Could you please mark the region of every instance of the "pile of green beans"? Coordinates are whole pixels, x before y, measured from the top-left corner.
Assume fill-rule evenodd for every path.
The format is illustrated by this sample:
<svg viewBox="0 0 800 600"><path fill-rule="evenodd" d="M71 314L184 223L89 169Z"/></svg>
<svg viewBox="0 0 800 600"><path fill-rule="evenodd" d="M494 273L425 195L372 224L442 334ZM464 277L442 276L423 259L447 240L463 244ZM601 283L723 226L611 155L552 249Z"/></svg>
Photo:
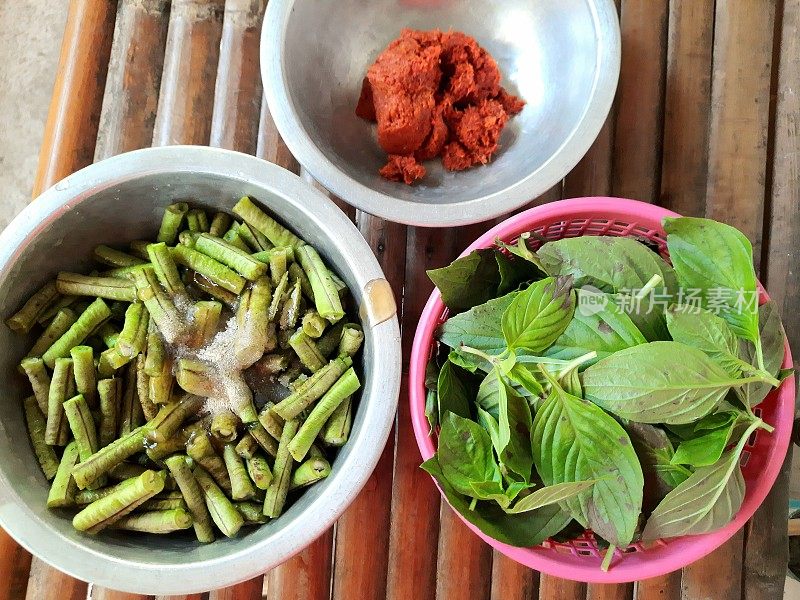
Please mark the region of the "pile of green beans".
<svg viewBox="0 0 800 600"><path fill-rule="evenodd" d="M36 292L5 324L19 334L40 333L19 366L33 393L22 402L33 451L51 487L46 502L51 509L73 509L73 527L90 535L109 529L163 534L193 528L198 542L213 542L217 534L234 537L242 526L262 524L281 515L294 491L324 479L331 473L330 459L349 437L355 394L361 386L353 361L364 340L362 328L346 313L352 302L345 284L326 266L318 252L244 196L233 208L234 217L221 211L211 215L182 201L167 207L154 241L135 240L124 251L101 244L92 253L99 266L91 275L63 272ZM229 355L218 357L228 379L220 380L221 366L204 354L235 325Z"/></svg>

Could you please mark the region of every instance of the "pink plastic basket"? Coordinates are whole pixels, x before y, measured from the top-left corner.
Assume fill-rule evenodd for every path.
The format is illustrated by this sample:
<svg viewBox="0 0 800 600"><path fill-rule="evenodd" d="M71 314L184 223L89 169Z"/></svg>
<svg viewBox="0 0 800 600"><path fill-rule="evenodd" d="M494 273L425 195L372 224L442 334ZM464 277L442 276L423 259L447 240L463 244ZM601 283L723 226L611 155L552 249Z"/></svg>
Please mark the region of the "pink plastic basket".
<svg viewBox="0 0 800 600"><path fill-rule="evenodd" d="M485 541L510 558L526 566L558 577L588 582L611 583L629 582L662 575L681 568L718 548L745 524L764 500L776 478L788 448L793 420L795 396L794 377L790 377L757 407L756 413L776 428L771 434L759 430L749 441L743 454L742 467L747 486L743 505L733 521L722 529L706 534L658 541L646 544L637 543L617 551L609 570L603 573L600 568L603 555L590 531L566 543L548 540L540 546L529 548L513 547L491 538L466 521L466 525ZM484 234L465 250L464 255L475 249L491 247L497 237L509 243L525 231L533 231L550 240L587 235L637 236L657 242L662 254L666 254L665 234L660 222L665 216L679 216L666 209L638 201L605 197L590 197L559 201L533 208L507 219ZM415 436L424 461L435 453L435 438L429 435L425 412L425 368L435 344L434 331L447 317L438 289L434 291L423 310L415 336L409 367L410 407ZM791 354L787 343L783 367L792 367ZM766 292L760 289L760 302L768 300Z"/></svg>

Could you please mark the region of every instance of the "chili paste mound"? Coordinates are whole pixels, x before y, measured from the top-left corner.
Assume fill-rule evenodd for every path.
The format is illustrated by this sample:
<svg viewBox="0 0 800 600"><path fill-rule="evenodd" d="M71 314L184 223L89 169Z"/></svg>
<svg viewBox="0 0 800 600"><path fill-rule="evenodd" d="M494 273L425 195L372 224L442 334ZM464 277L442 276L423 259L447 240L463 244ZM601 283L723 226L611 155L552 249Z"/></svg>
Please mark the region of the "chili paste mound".
<svg viewBox="0 0 800 600"><path fill-rule="evenodd" d="M398 38L391 42L367 71L355 113L360 117L377 123L377 135L380 146L389 156L388 162L379 172L385 178L410 184L426 175L425 167L420 162L440 156L446 169L456 171L487 163L498 149L500 135L509 117L522 111L525 102L505 90L500 84L500 72L496 62L472 37L460 32L423 31L404 29Z"/></svg>

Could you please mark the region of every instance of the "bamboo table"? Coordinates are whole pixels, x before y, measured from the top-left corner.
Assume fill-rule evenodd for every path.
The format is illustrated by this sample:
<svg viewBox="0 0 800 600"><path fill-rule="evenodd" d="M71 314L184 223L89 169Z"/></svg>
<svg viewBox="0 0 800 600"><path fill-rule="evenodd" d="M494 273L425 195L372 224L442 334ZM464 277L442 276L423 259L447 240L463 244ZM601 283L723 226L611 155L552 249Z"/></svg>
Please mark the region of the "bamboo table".
<svg viewBox="0 0 800 600"><path fill-rule="evenodd" d="M800 357L800 270L793 268L800 230L800 0L620 0L623 53L619 90L611 115L586 157L561 183L533 202L585 195L614 195L656 202L687 215L705 215L737 225L752 241L761 277L780 306L796 355ZM498 600L657 599L781 599L787 560L788 459L770 496L745 529L714 553L680 572L630 585L584 585L527 570L497 554L464 527L440 498L428 476L421 472L404 389L394 432L370 481L336 526L292 560L249 582L190 598L295 600L410 599ZM299 167L280 140L263 100L258 61L260 26L265 0L72 0L34 194L94 160L149 145L208 144L252 153L297 172ZM370 243L402 303L403 342L406 356L421 309L431 289L424 270L450 262L486 225L438 230L401 226L353 210L340 202ZM0 530L0 597L37 600L85 598L139 600L141 596L101 589L65 576L29 555Z"/></svg>

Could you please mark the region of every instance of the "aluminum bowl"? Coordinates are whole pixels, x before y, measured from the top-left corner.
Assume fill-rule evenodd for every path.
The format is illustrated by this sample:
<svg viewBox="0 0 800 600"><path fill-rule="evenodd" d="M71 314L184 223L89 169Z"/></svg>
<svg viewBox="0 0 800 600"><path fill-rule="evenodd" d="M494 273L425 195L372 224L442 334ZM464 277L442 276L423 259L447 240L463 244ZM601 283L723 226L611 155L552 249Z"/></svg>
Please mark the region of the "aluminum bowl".
<svg viewBox="0 0 800 600"><path fill-rule="evenodd" d="M327 188L357 208L393 221L422 226L452 226L483 221L518 208L552 187L574 167L596 138L611 106L619 75L620 35L614 0L354 0L269 0L261 37L261 67L267 101L279 132L296 158ZM445 171L437 160L426 163L428 176L412 187L380 178L378 171L387 158L377 143L373 125L355 116L354 111L367 68L402 28L460 30L474 36L496 59L505 78L504 85L527 101L524 111L509 121L501 139L501 149L489 165L455 173Z"/></svg>
<svg viewBox="0 0 800 600"><path fill-rule="evenodd" d="M245 154L203 147L168 147L138 151L111 158L75 173L41 195L0 234L0 306L4 318L21 304L26 297L61 270L89 270L91 250L96 244L151 238L157 230L164 207L177 199L193 199L211 209L229 210L240 196L250 194L318 250L345 280L359 305L365 336L363 359L363 389L349 442L337 453L329 478L307 490L279 519L258 528L244 528L238 537L201 545L191 535L145 536L121 532L105 532L96 538L75 532L67 515L50 511L44 506L49 489L30 447L23 418L21 400L28 392L15 367L33 342L0 325L0 364L2 368L0 415L0 525L26 549L69 575L115 589L148 594L183 594L224 587L254 577L287 559L317 538L335 521L362 488L382 452L395 415L401 374L399 328L389 287L378 264L362 236L328 198L288 171Z"/></svg>

